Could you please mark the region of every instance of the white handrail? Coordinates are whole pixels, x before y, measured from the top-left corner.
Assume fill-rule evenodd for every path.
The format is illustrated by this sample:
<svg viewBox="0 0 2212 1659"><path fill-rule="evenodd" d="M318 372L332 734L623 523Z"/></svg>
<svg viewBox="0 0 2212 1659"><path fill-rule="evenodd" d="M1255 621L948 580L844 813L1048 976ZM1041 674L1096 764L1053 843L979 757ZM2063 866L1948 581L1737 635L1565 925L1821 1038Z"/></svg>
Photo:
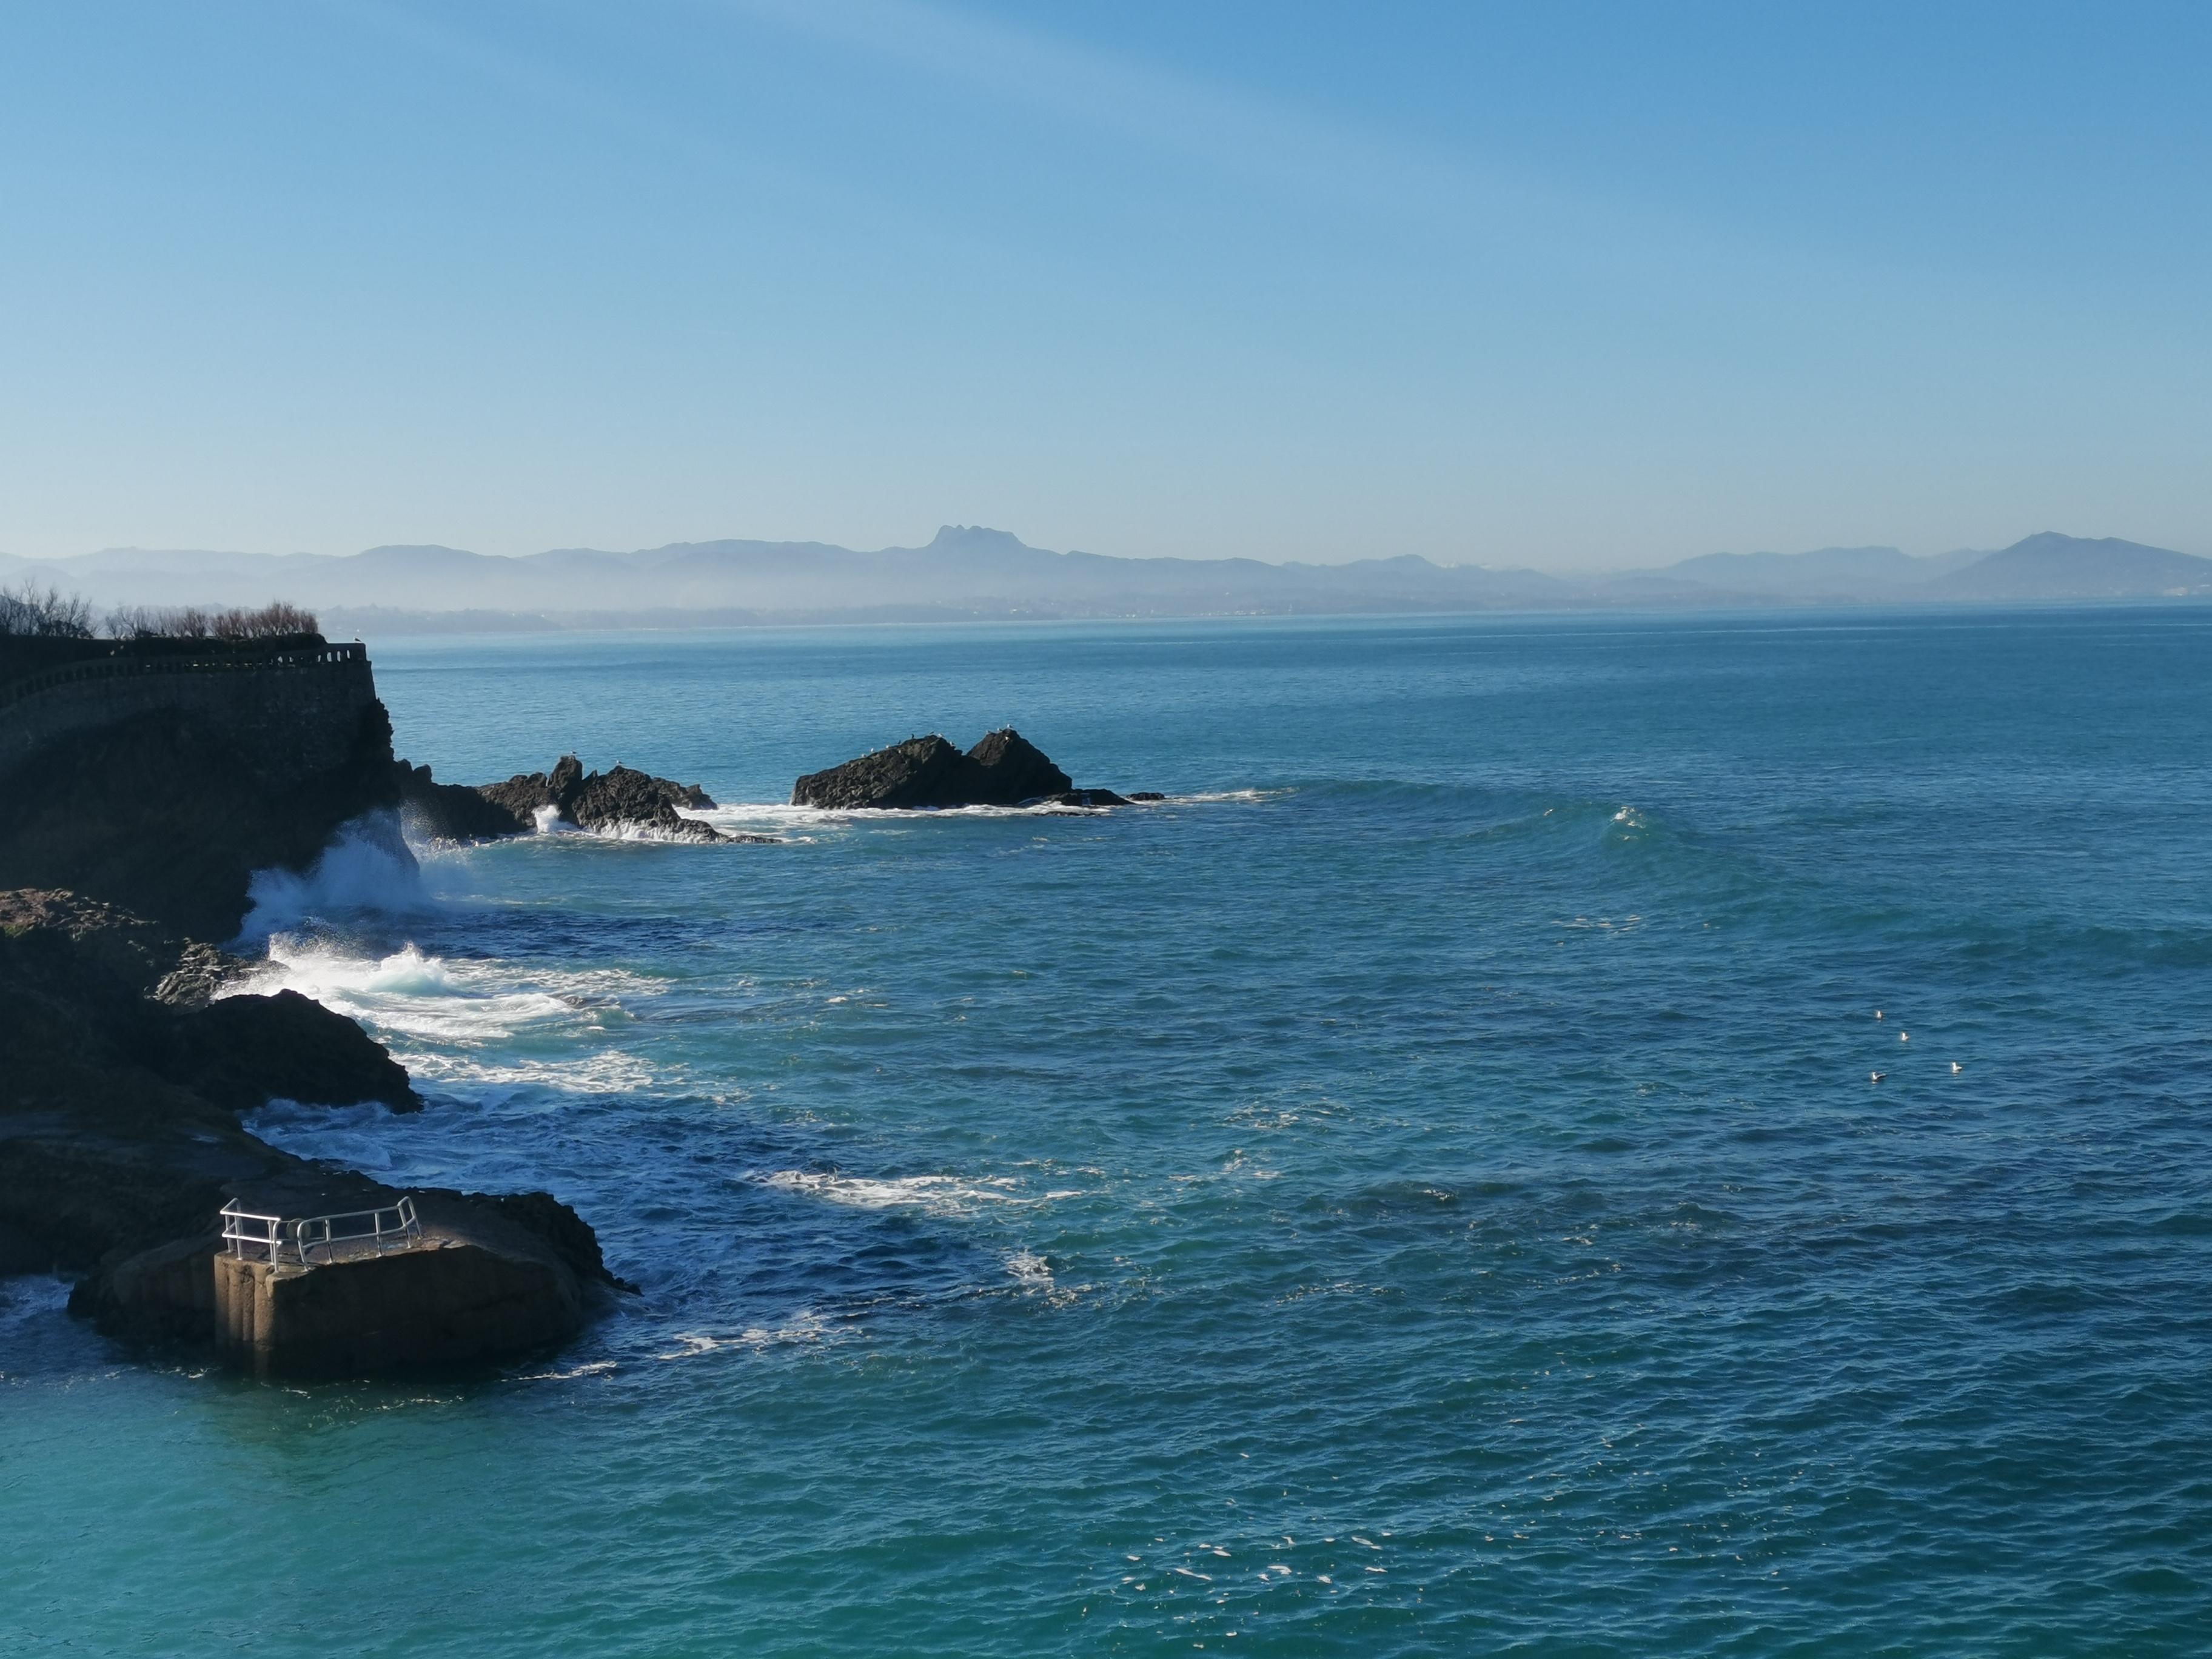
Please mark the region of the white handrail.
<svg viewBox="0 0 2212 1659"><path fill-rule="evenodd" d="M304 1267L338 1260L342 1253L361 1248L372 1254L410 1248L421 1241L422 1228L411 1195L402 1195L395 1204L357 1211L296 1218L246 1211L235 1198L222 1207L222 1237L228 1254L241 1257L257 1256L274 1265L290 1261Z"/></svg>

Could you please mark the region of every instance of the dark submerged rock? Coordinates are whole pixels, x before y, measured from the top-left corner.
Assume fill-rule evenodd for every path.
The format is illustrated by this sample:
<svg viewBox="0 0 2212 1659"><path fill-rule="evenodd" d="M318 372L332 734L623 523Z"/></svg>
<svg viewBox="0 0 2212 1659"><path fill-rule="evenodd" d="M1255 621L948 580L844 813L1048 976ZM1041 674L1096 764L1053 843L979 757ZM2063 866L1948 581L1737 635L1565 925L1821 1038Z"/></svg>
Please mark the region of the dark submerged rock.
<svg viewBox="0 0 2212 1659"><path fill-rule="evenodd" d="M1041 751L1010 727L990 733L964 755L939 734L916 738L797 780L791 804L836 810L948 808L974 805L1012 805L1070 790L1073 781Z"/></svg>

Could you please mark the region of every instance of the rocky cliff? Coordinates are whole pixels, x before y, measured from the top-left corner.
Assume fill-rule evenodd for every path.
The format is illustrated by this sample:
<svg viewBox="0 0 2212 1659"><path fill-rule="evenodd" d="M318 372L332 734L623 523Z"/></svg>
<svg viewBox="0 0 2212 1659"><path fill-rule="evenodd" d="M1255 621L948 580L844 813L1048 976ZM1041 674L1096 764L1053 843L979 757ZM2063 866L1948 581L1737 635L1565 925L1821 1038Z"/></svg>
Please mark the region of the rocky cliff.
<svg viewBox="0 0 2212 1659"><path fill-rule="evenodd" d="M248 908L247 879L256 869L306 867L348 819L399 803L388 718L360 647L331 647L313 635L257 651L177 652L178 641L89 658L0 683L0 887L62 888L122 907L196 939L224 940L235 935Z"/></svg>
<svg viewBox="0 0 2212 1659"><path fill-rule="evenodd" d="M495 1358L574 1333L599 1291L612 1287L589 1226L550 1195L415 1194L433 1227L420 1249L380 1258L368 1272L294 1266L264 1273L265 1297L223 1296L215 1237L218 1209L234 1197L297 1217L394 1203L400 1194L364 1176L308 1164L260 1142L239 1116L272 1098L420 1108L405 1072L356 1024L292 992L262 996L240 989L245 964L210 943L237 933L254 871L306 868L349 820L398 805L414 771L392 759L389 722L359 647L330 647L313 636L255 652L82 650L59 662L0 661L0 1273L59 1271L76 1280L71 1308L128 1338L210 1340L252 1308L269 1315L229 1351L258 1370L356 1372Z"/></svg>

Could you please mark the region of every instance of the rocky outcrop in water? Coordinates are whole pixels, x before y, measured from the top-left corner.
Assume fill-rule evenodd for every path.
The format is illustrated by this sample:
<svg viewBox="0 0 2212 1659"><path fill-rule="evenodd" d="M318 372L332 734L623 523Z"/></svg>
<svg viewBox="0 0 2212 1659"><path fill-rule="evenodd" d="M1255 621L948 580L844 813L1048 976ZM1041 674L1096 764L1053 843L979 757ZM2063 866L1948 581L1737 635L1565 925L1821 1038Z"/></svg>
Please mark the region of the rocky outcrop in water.
<svg viewBox="0 0 2212 1659"><path fill-rule="evenodd" d="M510 811L534 815L542 808L553 808L559 822L603 833L643 832L668 838L710 842L721 838L711 827L682 816L678 809L704 810L715 805L700 787L682 785L617 764L609 773L585 773L574 755L563 756L550 774L520 775L503 784L483 786L480 791L487 799Z"/></svg>
<svg viewBox="0 0 2212 1659"><path fill-rule="evenodd" d="M216 1337L216 1212L232 1196L300 1216L395 1202L398 1194L368 1178L318 1166L270 1147L242 1128L239 1114L277 1097L331 1105L375 1100L404 1111L421 1106L403 1069L353 1022L288 990L269 997L234 990L240 964L119 908L64 891L0 891L0 1271L62 1271L78 1279L70 1305L118 1335L142 1340ZM364 1370L483 1358L556 1339L578 1328L596 1285L612 1287L590 1229L566 1206L543 1193L500 1199L441 1192L417 1197L453 1248L386 1258L380 1272L282 1295L319 1298L292 1348L254 1360L268 1369Z"/></svg>
<svg viewBox="0 0 2212 1659"><path fill-rule="evenodd" d="M218 1209L234 1196L295 1218L392 1203L400 1194L368 1177L312 1164L270 1146L243 1128L240 1115L278 1097L316 1105L380 1102L402 1112L421 1106L404 1070L355 1023L289 989L262 996L240 982L252 967L204 941L237 935L258 872L306 872L348 826L428 801L456 839L534 828L475 790L456 790L392 757L390 726L362 651L305 635L247 650L173 641L81 651L68 661L0 655L0 1273L58 1272L75 1280L70 1308L124 1338L215 1340L255 1369L355 1372L499 1358L573 1334L600 1291L614 1288L588 1224L549 1194L421 1194L424 1246L356 1264L221 1264L216 1252ZM577 794L587 819L600 805L658 822L659 794L613 775Z"/></svg>
<svg viewBox="0 0 2212 1659"><path fill-rule="evenodd" d="M716 804L698 785L684 785L618 764L607 773L586 773L576 756L563 756L550 772L520 774L503 782L471 787L435 783L427 768L407 768L401 785L411 827L430 838L458 841L484 840L530 832L538 827L540 815L550 811L554 823L599 833L701 842L774 838L730 835L684 815L680 809L708 810Z"/></svg>
<svg viewBox="0 0 2212 1659"><path fill-rule="evenodd" d="M1067 775L1012 728L990 732L964 755L939 734L918 737L797 780L791 804L827 809L938 809L978 805L1012 806L1068 792L1074 787Z"/></svg>

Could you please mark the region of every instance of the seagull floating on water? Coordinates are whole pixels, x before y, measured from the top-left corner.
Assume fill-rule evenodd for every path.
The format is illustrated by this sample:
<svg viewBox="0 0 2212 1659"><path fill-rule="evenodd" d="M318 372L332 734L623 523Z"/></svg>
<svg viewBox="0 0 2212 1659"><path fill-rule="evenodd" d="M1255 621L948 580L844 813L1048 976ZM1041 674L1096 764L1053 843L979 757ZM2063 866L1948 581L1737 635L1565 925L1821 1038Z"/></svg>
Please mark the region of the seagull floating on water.
<svg viewBox="0 0 2212 1659"><path fill-rule="evenodd" d="M1909 1042L1910 1039L1909 1033L1904 1032L1900 1032L1899 1036L1900 1042Z"/></svg>
<svg viewBox="0 0 2212 1659"><path fill-rule="evenodd" d="M1951 1072L1954 1074L1960 1073L1964 1070L1961 1063L1954 1060L1950 1063Z"/></svg>
<svg viewBox="0 0 2212 1659"><path fill-rule="evenodd" d="M1887 1073L1879 1070L1870 1071L1870 1081L1878 1083L1885 1079Z"/></svg>
<svg viewBox="0 0 2212 1659"><path fill-rule="evenodd" d="M1874 1012L1874 1017L1877 1021L1881 1021L1883 1018L1883 1013L1881 1010L1878 1009Z"/></svg>

